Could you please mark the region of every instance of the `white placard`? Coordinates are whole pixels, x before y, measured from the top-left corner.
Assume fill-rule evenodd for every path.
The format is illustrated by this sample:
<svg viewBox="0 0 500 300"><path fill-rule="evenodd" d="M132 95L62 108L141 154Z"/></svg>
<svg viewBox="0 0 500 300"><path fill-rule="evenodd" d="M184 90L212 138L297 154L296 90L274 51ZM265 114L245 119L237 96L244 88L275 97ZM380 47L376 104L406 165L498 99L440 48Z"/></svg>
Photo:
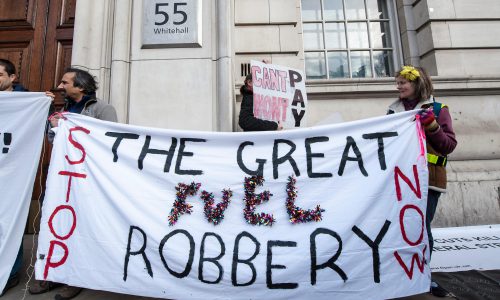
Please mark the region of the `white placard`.
<svg viewBox="0 0 500 300"><path fill-rule="evenodd" d="M306 77L301 70L286 67L272 64L267 64L251 60L251 66L253 89L253 113L256 118L276 122L281 122L285 128L298 128L307 126L307 96L305 84Z"/></svg>
<svg viewBox="0 0 500 300"><path fill-rule="evenodd" d="M473 270L493 270L500 269L500 225L487 225L483 226L474 226L446 228L437 228L433 229L434 245L431 263L431 268L433 272L453 272Z"/></svg>

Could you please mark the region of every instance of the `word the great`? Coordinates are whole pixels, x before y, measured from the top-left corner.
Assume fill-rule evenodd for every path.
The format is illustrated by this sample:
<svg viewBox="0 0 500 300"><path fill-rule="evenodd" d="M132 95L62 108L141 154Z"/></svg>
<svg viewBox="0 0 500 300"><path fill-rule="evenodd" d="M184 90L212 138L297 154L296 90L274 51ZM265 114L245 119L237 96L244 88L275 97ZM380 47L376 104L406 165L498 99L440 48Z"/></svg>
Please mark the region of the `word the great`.
<svg viewBox="0 0 500 300"><path fill-rule="evenodd" d="M290 165L296 177L300 177L302 173L294 154L298 148L297 144L290 140L284 139L275 139L270 150L271 157L263 157L255 159L255 165L251 166L245 164L245 153L250 152L255 143L251 141L242 141L235 151L236 165L246 174L253 176L264 176L264 166L269 160L272 165L273 179L279 178L279 167L286 163ZM144 160L151 155L160 155L166 157L163 169L164 173L171 173L171 166L176 156L175 165L173 172L179 175L200 175L205 173L203 169L183 169L182 161L198 154L187 150L192 143L206 143L207 139L171 137L170 144L162 148L154 148L150 147L152 136L146 135L142 144L141 152L137 154L137 166L141 171L144 166ZM325 157L325 154L314 149L314 145L320 143L331 143L330 138L326 136L307 137L300 146L305 148L306 156L306 173L309 178L326 178L334 176L329 172L315 172L314 167L314 162ZM337 172L339 176L343 175L347 162L356 162L362 175L367 177L368 173L364 166L364 162L362 152L355 138L351 136L345 136L344 147ZM363 140L370 140L377 143L378 149L378 158L381 170L386 170L386 161L384 149L384 139L398 137L398 132L376 132L361 135ZM137 134L121 132L105 132L106 136L115 139L111 151L113 155L113 162L118 162L120 146L125 143L124 149L133 142L137 142L141 136ZM283 156L278 153L287 152ZM351 151L355 156L350 156Z"/></svg>

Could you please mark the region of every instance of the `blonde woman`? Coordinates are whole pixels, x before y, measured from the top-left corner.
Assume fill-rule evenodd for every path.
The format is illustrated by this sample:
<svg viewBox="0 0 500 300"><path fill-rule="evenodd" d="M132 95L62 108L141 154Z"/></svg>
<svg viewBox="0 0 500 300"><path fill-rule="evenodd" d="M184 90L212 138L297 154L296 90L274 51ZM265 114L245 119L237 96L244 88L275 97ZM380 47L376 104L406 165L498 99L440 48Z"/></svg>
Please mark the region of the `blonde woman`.
<svg viewBox="0 0 500 300"><path fill-rule="evenodd" d="M455 148L457 144L452 126L452 119L448 107L441 103L437 102L433 96L433 87L431 79L427 72L423 68L411 66L404 66L396 74L396 83L399 94L399 99L389 106L388 114L406 111L416 109L422 109L419 113L421 123L425 132L427 144L427 152L429 175L429 187L427 200L426 221L427 234L431 253L433 246L433 239L431 231L431 222L434 216L438 202L441 193L446 192L446 171L447 155L451 153ZM432 282L430 291L435 296L440 297L444 297L449 293L434 282Z"/></svg>

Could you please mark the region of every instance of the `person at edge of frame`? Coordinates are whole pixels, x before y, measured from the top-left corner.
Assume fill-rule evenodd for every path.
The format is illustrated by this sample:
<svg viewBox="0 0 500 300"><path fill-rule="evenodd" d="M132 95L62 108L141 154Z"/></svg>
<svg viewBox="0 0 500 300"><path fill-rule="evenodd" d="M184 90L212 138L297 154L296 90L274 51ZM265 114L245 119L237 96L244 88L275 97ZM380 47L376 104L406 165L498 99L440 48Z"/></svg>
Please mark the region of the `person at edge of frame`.
<svg viewBox="0 0 500 300"><path fill-rule="evenodd" d="M446 192L446 185L447 181L446 172L447 155L453 152L457 144L454 131L452 127L452 119L447 105L437 102L432 94L433 92L433 85L430 77L424 68L408 65L402 67L395 75L397 88L399 92L399 99L390 105L387 113L389 114L411 110L420 108L419 114L421 123L425 132L427 147L427 155L429 175L429 187L427 200L426 223L430 252L432 255L433 243L433 239L431 229L431 224L438 204L438 200L442 193ZM431 281L430 293L437 297L446 297L449 293L435 281Z"/></svg>
<svg viewBox="0 0 500 300"><path fill-rule="evenodd" d="M117 116L115 108L113 106L103 102L96 97L97 83L94 77L86 71L76 68L67 68L58 87L65 99L65 104L61 112L69 112L83 115L106 121L117 122ZM36 280L29 288L30 294L43 294L63 284L47 281L42 281ZM72 299L80 294L83 288L65 285L61 291L55 295L55 300L67 300ZM49 119L51 126L52 126L48 132L48 139L52 142L57 132L58 124L61 114L55 112Z"/></svg>

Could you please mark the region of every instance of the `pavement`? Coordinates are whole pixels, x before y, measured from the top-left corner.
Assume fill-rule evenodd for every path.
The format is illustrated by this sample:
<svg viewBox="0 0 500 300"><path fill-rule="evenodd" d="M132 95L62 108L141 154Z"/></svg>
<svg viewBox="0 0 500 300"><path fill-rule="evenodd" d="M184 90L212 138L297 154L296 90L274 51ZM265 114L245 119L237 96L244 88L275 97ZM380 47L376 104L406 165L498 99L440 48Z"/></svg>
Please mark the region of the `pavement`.
<svg viewBox="0 0 500 300"><path fill-rule="evenodd" d="M1 300L18 300L22 299L29 300L53 300L55 296L60 288L58 288L46 293L38 295L31 295L27 290L30 283L30 278L34 281L34 275L33 266L35 261L34 256L36 252L36 238L30 234L24 235L24 246L23 265L21 283L17 286L11 289L2 297L0 297ZM85 289L74 299L79 300L119 300L158 299L156 298L143 297L93 290ZM422 294L401 298L396 298L399 300L423 300L446 299L456 299L453 297L449 297L441 298L435 297L429 293Z"/></svg>

